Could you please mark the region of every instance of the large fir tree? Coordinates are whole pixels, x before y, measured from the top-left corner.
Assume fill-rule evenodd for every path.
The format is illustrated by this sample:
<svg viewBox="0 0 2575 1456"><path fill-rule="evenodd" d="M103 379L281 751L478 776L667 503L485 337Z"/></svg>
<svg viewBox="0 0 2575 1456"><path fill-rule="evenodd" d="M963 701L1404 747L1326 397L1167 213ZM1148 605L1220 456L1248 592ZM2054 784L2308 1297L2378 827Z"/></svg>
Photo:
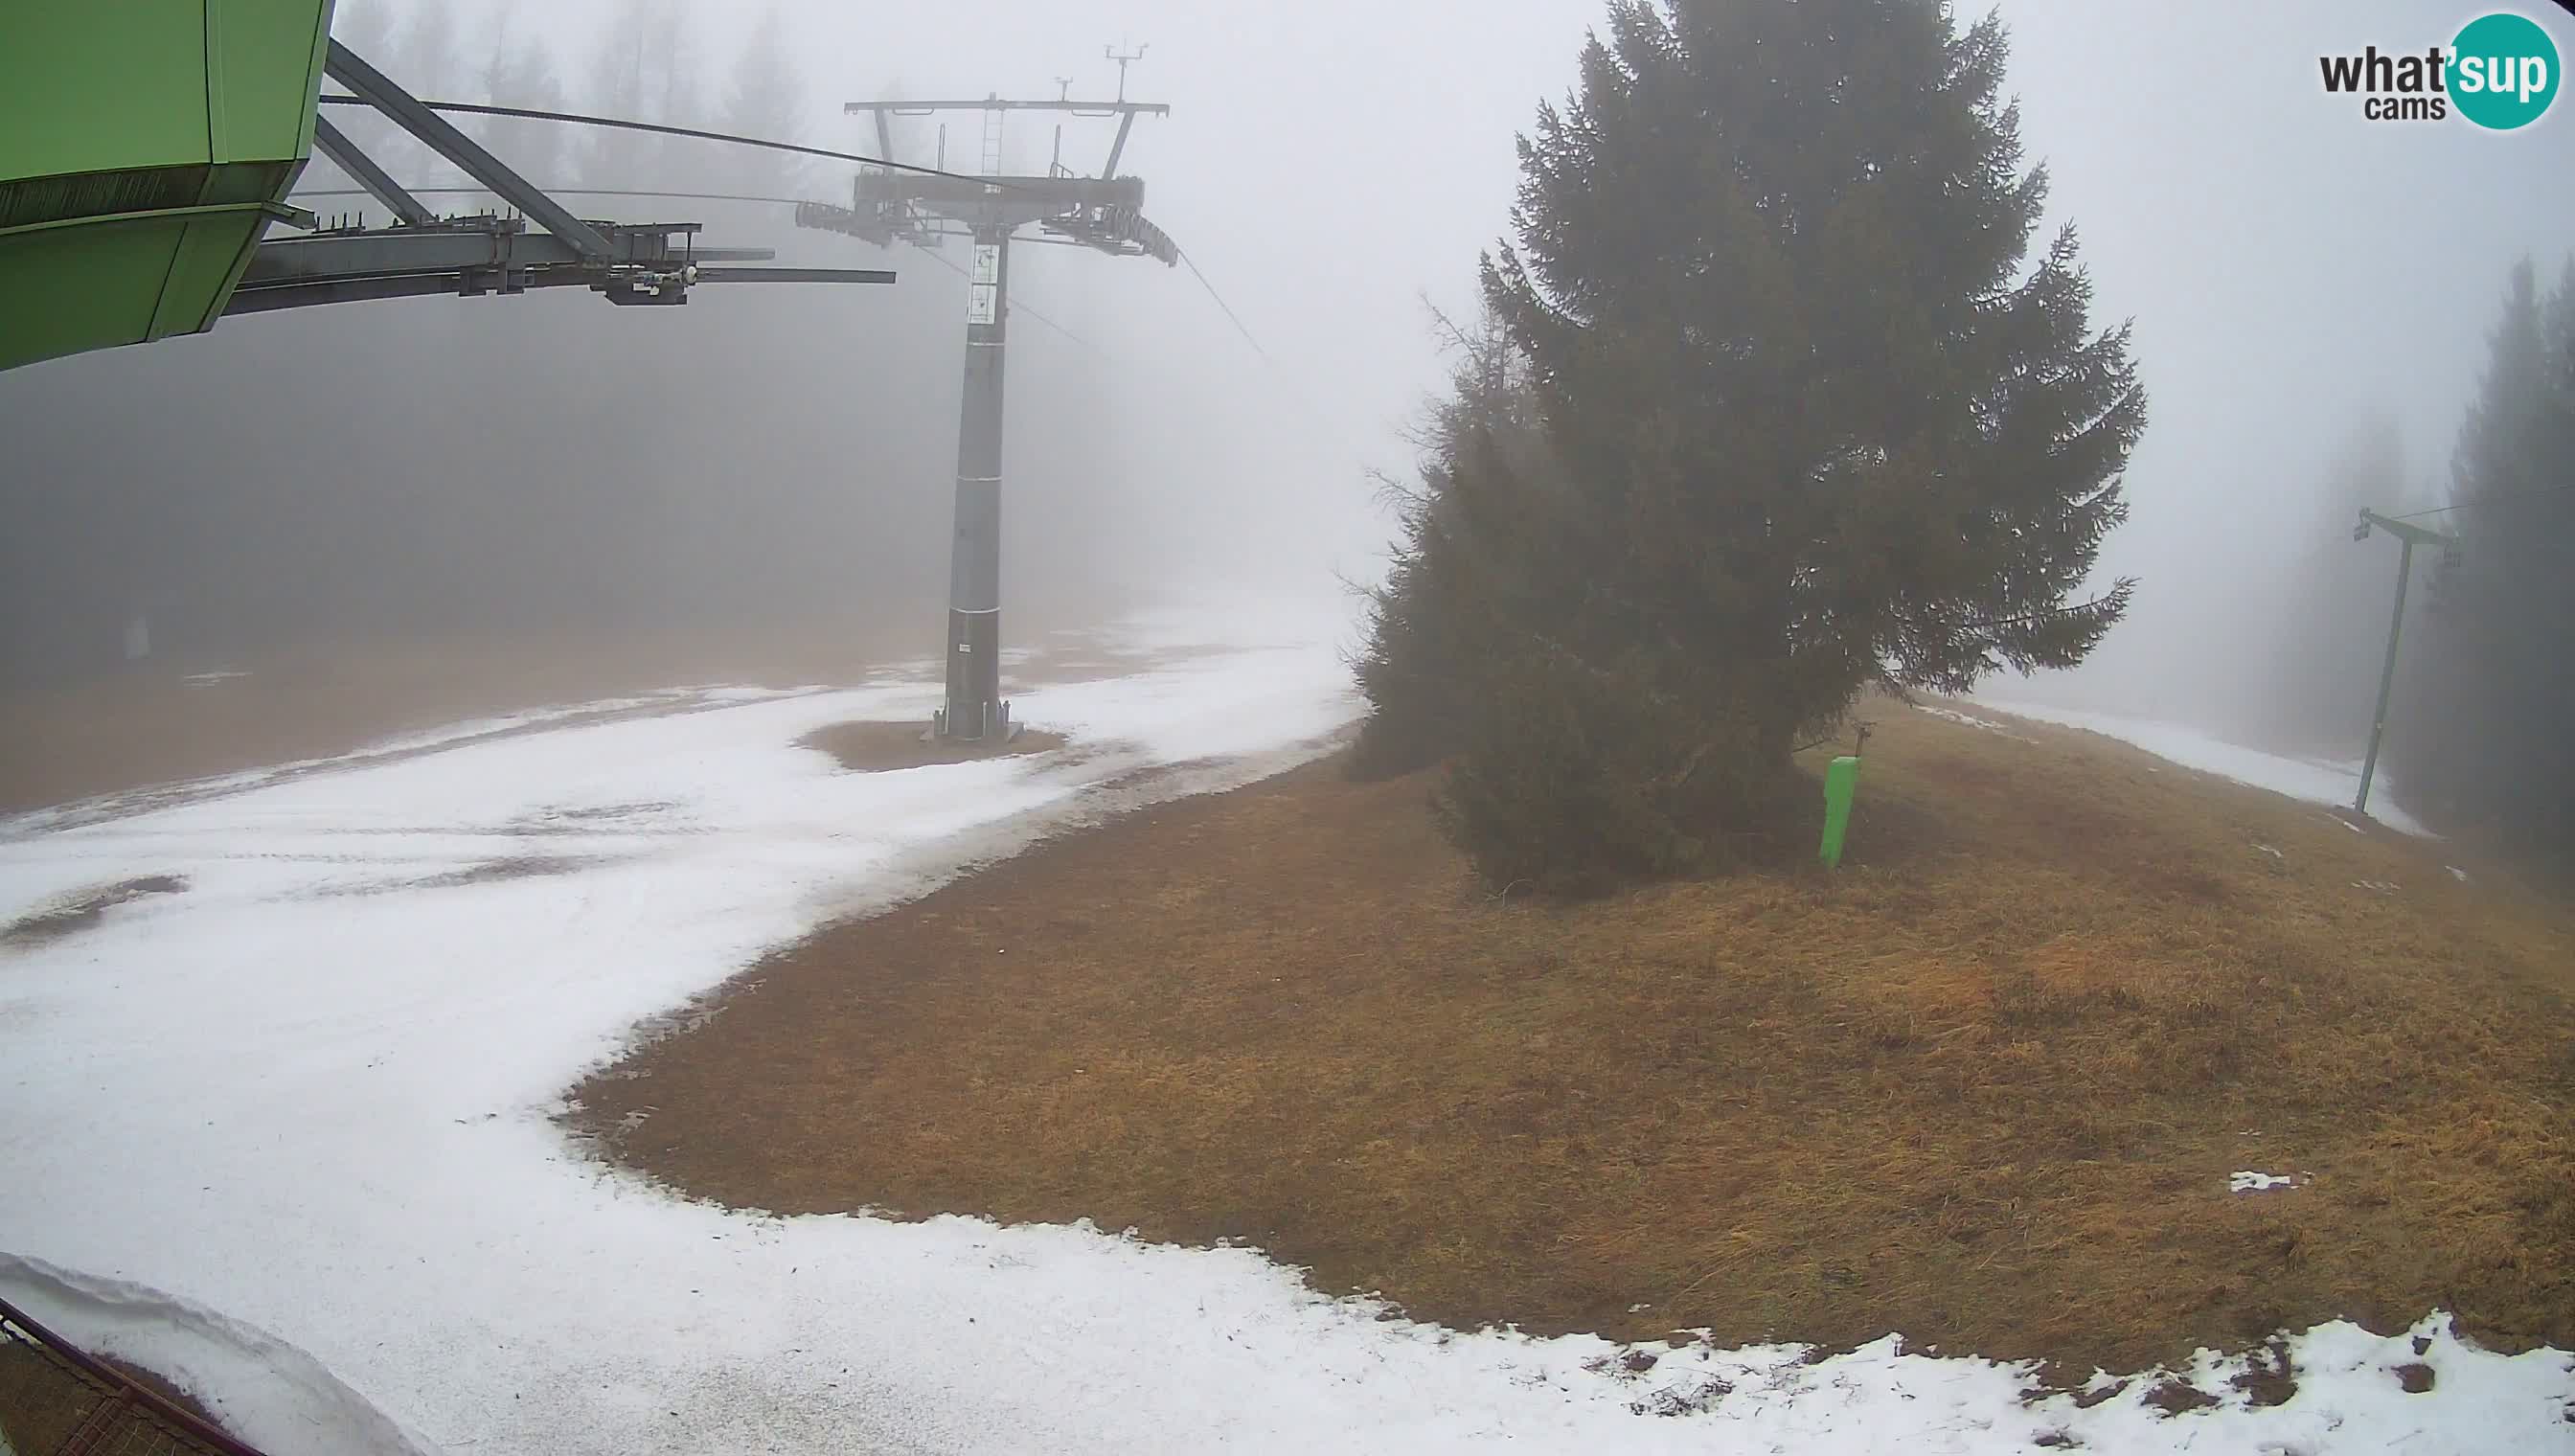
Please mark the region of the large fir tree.
<svg viewBox="0 0 2575 1456"><path fill-rule="evenodd" d="M1484 262L1484 292L1525 375L1556 485L1530 481L1474 430L1435 457L1428 486L1484 508L1424 510L1380 618L1375 706L1432 696L1459 751L1441 799L1449 827L1491 877L1568 886L1682 866L1764 820L1801 737L1829 730L1866 685L1960 691L1999 667L2063 667L2079 661L2123 612L2128 585L2073 603L2123 505L2118 480L2145 418L2124 328L2095 333L2070 229L2026 262L2045 194L2045 170L2022 168L2016 110L1997 99L2007 43L1995 19L1963 31L1931 0L1622 0L1583 53L1578 91L1524 139L1515 242ZM1382 637L1443 620L1473 646L1435 694L1391 679L1408 664ZM1528 580L1436 573L1425 538L1452 555L1504 562ZM1474 551L1476 516L1502 522L1505 549Z"/></svg>

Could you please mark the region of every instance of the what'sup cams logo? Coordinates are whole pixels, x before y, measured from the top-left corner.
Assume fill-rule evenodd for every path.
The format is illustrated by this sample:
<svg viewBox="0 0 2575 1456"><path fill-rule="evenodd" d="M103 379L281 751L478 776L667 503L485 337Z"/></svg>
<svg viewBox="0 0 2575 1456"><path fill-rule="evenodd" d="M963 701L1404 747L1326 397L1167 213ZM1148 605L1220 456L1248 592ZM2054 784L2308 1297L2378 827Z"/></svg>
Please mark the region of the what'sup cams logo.
<svg viewBox="0 0 2575 1456"><path fill-rule="evenodd" d="M2373 44L2357 54L2318 57L2325 93L2361 97L2363 117L2372 121L2444 121L2454 114L2491 131L2526 127L2547 111L2559 88L2561 71L2557 47L2545 27L2523 15L2500 11L2468 22L2446 46L2430 45L2413 52L2383 52Z"/></svg>

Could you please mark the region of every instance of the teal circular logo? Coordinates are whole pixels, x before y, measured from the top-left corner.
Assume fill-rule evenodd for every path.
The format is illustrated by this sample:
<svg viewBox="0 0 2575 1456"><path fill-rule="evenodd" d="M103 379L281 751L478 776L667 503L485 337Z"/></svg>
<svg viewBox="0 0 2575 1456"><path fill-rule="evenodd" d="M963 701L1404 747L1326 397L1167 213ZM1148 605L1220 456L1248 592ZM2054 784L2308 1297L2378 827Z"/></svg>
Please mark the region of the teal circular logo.
<svg viewBox="0 0 2575 1456"><path fill-rule="evenodd" d="M2522 14L2492 13L2472 21L2455 36L2445 82L2453 104L2467 120L2487 129L2508 130L2528 125L2547 110L2560 84L2559 52L2546 29Z"/></svg>

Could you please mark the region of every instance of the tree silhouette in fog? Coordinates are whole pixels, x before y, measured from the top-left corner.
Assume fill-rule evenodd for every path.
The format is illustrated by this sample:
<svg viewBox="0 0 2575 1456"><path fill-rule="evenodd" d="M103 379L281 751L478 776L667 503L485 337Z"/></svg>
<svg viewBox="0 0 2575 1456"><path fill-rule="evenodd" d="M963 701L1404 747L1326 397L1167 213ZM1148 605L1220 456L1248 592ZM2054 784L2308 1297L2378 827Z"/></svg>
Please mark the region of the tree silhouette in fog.
<svg viewBox="0 0 2575 1456"><path fill-rule="evenodd" d="M2076 602L2104 535L2124 517L2119 478L2146 416L2124 328L2096 331L2071 229L2029 254L2048 186L2044 168L2023 168L2016 109L1998 99L2008 44L1997 19L1958 31L1941 4L1868 1L1617 3L1582 55L1578 91L1519 143L1523 175L1509 243L1484 261L1483 286L1544 433L1546 470L1526 470L1496 428L1460 431L1433 464L1434 507L1415 513L1409 574L1382 601L1368 688L1385 724L1439 725L1423 741L1459 748L1439 797L1444 821L1489 877L1575 888L1700 864L1786 813L1791 750L1835 728L1863 688L1962 690L1998 669L2071 666L2121 617L2129 586ZM1406 641L1436 637L1447 660L1405 664ZM1428 565L1443 554L1493 565L1442 575Z"/></svg>
<svg viewBox="0 0 2575 1456"><path fill-rule="evenodd" d="M2570 260L2555 289L2542 291L2527 261L2511 274L2479 396L2463 423L2453 463L2453 507L2435 519L2458 537L2459 548L2435 570L2421 649L2408 659L2404 711L2390 736L2391 776L2408 804L2463 827L2480 826L2563 855L2575 853L2575 260Z"/></svg>

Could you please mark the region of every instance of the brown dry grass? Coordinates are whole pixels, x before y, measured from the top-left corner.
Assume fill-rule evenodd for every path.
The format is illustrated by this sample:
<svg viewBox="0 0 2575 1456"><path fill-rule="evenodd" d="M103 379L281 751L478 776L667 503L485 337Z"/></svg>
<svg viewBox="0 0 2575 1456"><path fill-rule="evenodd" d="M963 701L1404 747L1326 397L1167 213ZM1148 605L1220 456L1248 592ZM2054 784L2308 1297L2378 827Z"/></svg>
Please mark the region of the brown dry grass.
<svg viewBox="0 0 2575 1456"><path fill-rule="evenodd" d="M785 687L859 682L872 667L935 649L937 636L880 625L792 631L606 636L532 632L510 636L313 646L249 659L157 659L124 673L73 685L0 693L0 812L348 750L393 734L470 718L700 683ZM184 674L217 669L246 672L247 676L197 688L183 682Z"/></svg>
<svg viewBox="0 0 2575 1456"><path fill-rule="evenodd" d="M580 1088L584 1122L615 1154L698 1196L788 1212L877 1208L1133 1227L1154 1240L1254 1240L1330 1291L1381 1291L1421 1318L1646 1337L1704 1325L1722 1342L1783 1338L1846 1346L1897 1329L1915 1344L2128 1369L2342 1315L2390 1329L2441 1305L2490 1342L2575 1344L2575 914L2485 866L2457 882L2431 848L2077 732L2015 724L2033 744L1890 708L1870 748L1846 868L1661 885L1574 907L1491 899L1428 825L1423 777L1357 785L1323 768L1160 809L1027 854L890 914L821 931L745 976L717 1015ZM2293 1191L2229 1196L2234 1169L2311 1174Z"/></svg>
<svg viewBox="0 0 2575 1456"><path fill-rule="evenodd" d="M0 1441L29 1456L58 1452L101 1403L113 1398L113 1393L60 1357L18 1338L0 1338ZM172 1423L136 1403L117 1413L93 1449L101 1452L184 1453L205 1449L203 1443L180 1434ZM126 1361L93 1353L93 1357L191 1417L217 1430L225 1429L201 1400L166 1377Z"/></svg>
<svg viewBox="0 0 2575 1456"><path fill-rule="evenodd" d="M35 1347L12 1339L0 1339L0 1436L12 1449L32 1453L50 1453L58 1450L102 1396L97 1389L69 1372L69 1368Z"/></svg>
<svg viewBox="0 0 2575 1456"><path fill-rule="evenodd" d="M1002 743L925 740L926 724L906 722L850 722L820 728L797 740L797 745L830 753L846 771L883 771L1043 752L1064 746L1067 740L1062 734L1028 729Z"/></svg>

